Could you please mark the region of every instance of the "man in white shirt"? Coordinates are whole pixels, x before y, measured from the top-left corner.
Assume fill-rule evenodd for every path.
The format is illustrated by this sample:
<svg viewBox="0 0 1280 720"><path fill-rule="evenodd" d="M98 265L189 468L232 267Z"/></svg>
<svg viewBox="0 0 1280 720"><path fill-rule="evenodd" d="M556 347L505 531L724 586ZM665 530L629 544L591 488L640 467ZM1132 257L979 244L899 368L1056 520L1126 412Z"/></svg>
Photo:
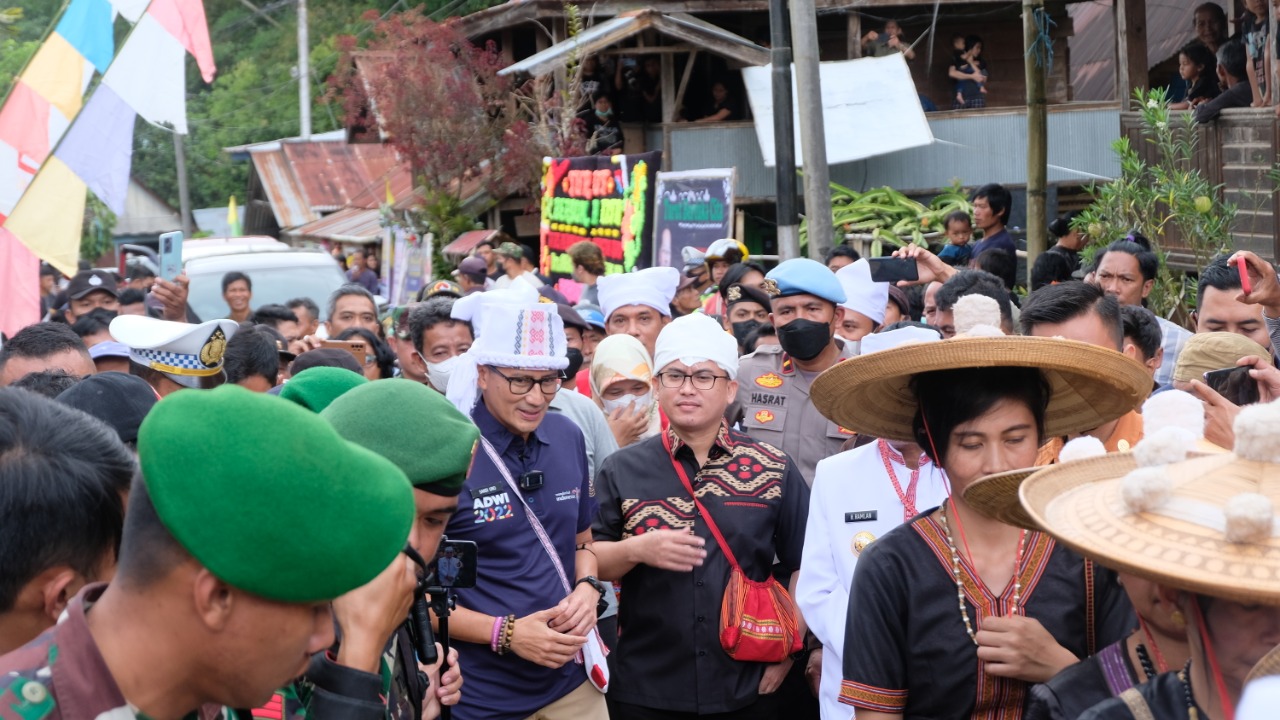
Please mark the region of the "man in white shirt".
<svg viewBox="0 0 1280 720"><path fill-rule="evenodd" d="M859 555L875 540L911 518L942 503L948 494L943 474L929 460L918 445L878 440L820 461L816 466L800 572L794 598L812 632L823 645L811 654L806 674L821 672L819 698L823 720L848 720L849 707L839 702L846 617L851 582ZM913 327L869 335L862 339L862 355L907 343L941 340L935 330Z"/></svg>

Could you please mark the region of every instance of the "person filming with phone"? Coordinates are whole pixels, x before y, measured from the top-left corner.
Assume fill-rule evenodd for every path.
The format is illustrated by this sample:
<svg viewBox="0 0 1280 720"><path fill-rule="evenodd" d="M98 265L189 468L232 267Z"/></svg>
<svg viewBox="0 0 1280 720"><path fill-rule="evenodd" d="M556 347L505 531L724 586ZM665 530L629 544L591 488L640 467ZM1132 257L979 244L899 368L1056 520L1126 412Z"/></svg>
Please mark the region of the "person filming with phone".
<svg viewBox="0 0 1280 720"><path fill-rule="evenodd" d="M1280 394L1280 373L1274 368L1268 349L1239 334L1227 332L1209 332L1192 335L1183 348L1173 372L1173 388L1193 393L1203 401L1205 409L1205 439L1220 447L1231 449L1234 444L1233 422L1241 407L1272 399Z"/></svg>

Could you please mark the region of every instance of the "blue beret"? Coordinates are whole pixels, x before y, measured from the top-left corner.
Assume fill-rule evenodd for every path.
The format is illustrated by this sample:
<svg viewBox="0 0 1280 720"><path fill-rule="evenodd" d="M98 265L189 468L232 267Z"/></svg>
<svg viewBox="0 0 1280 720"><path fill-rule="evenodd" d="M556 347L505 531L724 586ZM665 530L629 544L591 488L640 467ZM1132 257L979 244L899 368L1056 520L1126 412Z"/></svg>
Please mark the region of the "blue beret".
<svg viewBox="0 0 1280 720"><path fill-rule="evenodd" d="M846 294L835 274L821 263L808 258L795 258L781 263L767 274L766 290L776 297L784 297L802 294L810 294L838 305L846 301Z"/></svg>

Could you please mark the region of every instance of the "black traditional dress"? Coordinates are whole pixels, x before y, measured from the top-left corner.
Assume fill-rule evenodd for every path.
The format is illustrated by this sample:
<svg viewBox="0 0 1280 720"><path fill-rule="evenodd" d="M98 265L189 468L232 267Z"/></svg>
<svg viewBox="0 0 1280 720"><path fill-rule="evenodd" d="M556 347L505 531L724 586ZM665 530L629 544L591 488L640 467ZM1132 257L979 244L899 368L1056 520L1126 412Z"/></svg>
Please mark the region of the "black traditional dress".
<svg viewBox="0 0 1280 720"><path fill-rule="evenodd" d="M1160 674L1150 681L1138 686L1133 690L1140 698L1123 696L1109 699L1079 715L1079 720L1141 720L1141 716L1133 711L1134 704L1145 705L1151 716L1160 720L1181 720L1191 718L1190 708L1195 707L1198 720L1208 720L1208 716L1196 703L1188 687L1185 670Z"/></svg>
<svg viewBox="0 0 1280 720"><path fill-rule="evenodd" d="M844 649L844 678L841 701L857 708L904 715L904 720L961 717L1020 720L1024 714L1031 684L987 674L960 615L951 552L945 529L933 511L893 530L872 544L860 559L852 582ZM1038 620L1058 643L1081 658L1126 636L1137 626L1132 609L1113 572L1095 566L1042 533L1028 531L1019 567L1020 601L1018 613ZM997 597L985 587L970 564L961 558L959 572L971 625L977 633L986 617L1013 612L1014 582Z"/></svg>
<svg viewBox="0 0 1280 720"><path fill-rule="evenodd" d="M1134 667L1129 657L1125 640L1121 640L1059 673L1047 682L1032 686L1026 720L1075 720L1086 710L1145 681L1146 671Z"/></svg>

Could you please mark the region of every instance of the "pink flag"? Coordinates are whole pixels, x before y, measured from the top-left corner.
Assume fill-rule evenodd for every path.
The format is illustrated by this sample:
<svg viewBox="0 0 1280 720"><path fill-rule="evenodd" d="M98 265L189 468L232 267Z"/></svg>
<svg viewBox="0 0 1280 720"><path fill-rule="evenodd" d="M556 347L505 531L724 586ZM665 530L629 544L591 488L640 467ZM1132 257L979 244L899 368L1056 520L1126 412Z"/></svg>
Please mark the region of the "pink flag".
<svg viewBox="0 0 1280 720"><path fill-rule="evenodd" d="M40 320L39 259L9 232L0 227L0 331L11 337L20 329Z"/></svg>
<svg viewBox="0 0 1280 720"><path fill-rule="evenodd" d="M196 60L201 72L202 77L206 83L212 82L216 71L202 0L154 0L148 11L169 33L175 37Z"/></svg>

